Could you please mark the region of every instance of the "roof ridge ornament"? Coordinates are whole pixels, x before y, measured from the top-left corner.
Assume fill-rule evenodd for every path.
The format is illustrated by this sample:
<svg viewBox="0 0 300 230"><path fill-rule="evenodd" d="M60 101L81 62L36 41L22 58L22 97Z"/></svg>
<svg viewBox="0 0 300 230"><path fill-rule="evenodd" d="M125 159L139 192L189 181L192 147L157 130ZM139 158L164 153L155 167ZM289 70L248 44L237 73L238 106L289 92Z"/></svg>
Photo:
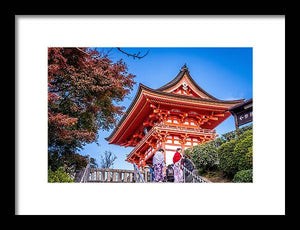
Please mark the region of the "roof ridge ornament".
<svg viewBox="0 0 300 230"><path fill-rule="evenodd" d="M186 71L184 70L188 71L188 69L186 63L181 67L181 71Z"/></svg>

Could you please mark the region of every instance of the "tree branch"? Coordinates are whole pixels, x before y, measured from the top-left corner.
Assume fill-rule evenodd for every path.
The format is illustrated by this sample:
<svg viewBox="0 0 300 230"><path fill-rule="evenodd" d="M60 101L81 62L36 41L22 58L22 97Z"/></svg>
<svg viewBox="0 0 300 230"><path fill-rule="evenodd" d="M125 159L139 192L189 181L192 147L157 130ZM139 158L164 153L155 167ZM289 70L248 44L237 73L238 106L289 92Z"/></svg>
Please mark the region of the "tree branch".
<svg viewBox="0 0 300 230"><path fill-rule="evenodd" d="M85 54L89 56L90 56L90 54L77 47L75 47L76 49Z"/></svg>
<svg viewBox="0 0 300 230"><path fill-rule="evenodd" d="M131 54L126 52L120 48L118 47L116 47L119 51L127 55L128 56L130 56L134 58L135 59L136 58L140 59L143 58L149 53L150 49L142 56L138 56L140 55L140 52L139 52L136 54Z"/></svg>

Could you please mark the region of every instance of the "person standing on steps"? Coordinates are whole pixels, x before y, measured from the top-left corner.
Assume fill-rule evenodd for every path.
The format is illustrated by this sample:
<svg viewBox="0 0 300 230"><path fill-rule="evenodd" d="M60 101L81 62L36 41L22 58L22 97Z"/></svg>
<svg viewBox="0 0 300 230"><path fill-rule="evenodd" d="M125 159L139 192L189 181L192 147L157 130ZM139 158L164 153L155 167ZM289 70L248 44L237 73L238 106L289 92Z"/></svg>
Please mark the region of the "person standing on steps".
<svg viewBox="0 0 300 230"><path fill-rule="evenodd" d="M166 173L166 181L169 182L174 182L174 171L173 164L171 164L167 166Z"/></svg>
<svg viewBox="0 0 300 230"><path fill-rule="evenodd" d="M174 182L177 183L182 183L183 181L183 177L182 160L182 156L181 152L182 152L181 148L177 148L177 149L173 157L174 169Z"/></svg>
<svg viewBox="0 0 300 230"><path fill-rule="evenodd" d="M164 156L163 152L165 151L161 148L155 154L153 158L154 177L154 182L163 182L164 177L163 170L165 166Z"/></svg>
<svg viewBox="0 0 300 230"><path fill-rule="evenodd" d="M146 164L148 165L149 169L150 179L149 177L150 182L153 182L154 180L154 171L152 163L152 161L147 161Z"/></svg>
<svg viewBox="0 0 300 230"><path fill-rule="evenodd" d="M183 166L188 170L191 172L193 172L194 168L195 168L193 162L189 159L188 155L184 154L183 153L182 162ZM185 170L184 177L184 182L192 182L193 180L193 176L189 173L186 171Z"/></svg>

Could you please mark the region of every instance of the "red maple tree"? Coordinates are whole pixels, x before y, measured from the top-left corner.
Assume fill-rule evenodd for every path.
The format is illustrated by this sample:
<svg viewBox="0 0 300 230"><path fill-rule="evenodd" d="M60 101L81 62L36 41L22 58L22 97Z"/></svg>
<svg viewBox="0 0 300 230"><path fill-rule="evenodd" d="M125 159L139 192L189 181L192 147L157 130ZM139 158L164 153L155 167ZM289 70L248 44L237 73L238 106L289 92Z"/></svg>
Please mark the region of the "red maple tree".
<svg viewBox="0 0 300 230"><path fill-rule="evenodd" d="M117 106L113 103L122 101L132 88L134 84L134 75L128 73L126 64L121 60L114 63L106 56L98 52L97 49L85 48L48 48L48 137L49 165L54 164L53 156L62 157L74 153L88 143L94 142L97 138L99 129L109 130L116 122L118 117L123 114L123 107Z"/></svg>

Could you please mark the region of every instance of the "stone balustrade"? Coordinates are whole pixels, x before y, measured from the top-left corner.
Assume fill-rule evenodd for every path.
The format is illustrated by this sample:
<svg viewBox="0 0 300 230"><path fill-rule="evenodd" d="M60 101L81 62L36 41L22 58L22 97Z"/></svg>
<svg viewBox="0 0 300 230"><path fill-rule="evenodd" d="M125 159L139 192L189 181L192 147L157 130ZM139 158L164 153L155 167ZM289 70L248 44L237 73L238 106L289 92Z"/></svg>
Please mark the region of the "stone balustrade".
<svg viewBox="0 0 300 230"><path fill-rule="evenodd" d="M120 183L135 183L136 181L135 182L134 170L113 169L101 168L90 168L88 182L99 182ZM145 181L145 182L149 182L149 176L150 178L149 171L147 170L142 170L144 171L140 171Z"/></svg>

